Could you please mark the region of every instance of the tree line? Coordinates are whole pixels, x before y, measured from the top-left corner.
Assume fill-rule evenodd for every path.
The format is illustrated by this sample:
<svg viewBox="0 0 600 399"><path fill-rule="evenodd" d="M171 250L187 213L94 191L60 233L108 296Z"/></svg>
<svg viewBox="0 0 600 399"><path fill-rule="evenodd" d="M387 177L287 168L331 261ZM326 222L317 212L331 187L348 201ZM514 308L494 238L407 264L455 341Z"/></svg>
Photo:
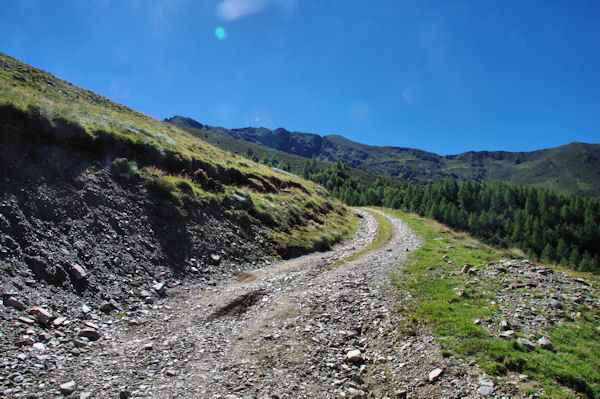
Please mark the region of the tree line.
<svg viewBox="0 0 600 399"><path fill-rule="evenodd" d="M369 188L354 177L349 176L347 167L338 161L326 170L318 170L315 158L304 163L302 176L325 186L332 195L351 206L382 206L414 213L434 219L455 229L464 231L492 245L503 248L516 247L522 249L529 258L564 265L576 270L600 274L600 201L594 198L559 194L539 187L517 186L499 182L481 183L471 181L459 182L451 178L441 182L430 183L426 186L405 182L393 187L379 179Z"/></svg>

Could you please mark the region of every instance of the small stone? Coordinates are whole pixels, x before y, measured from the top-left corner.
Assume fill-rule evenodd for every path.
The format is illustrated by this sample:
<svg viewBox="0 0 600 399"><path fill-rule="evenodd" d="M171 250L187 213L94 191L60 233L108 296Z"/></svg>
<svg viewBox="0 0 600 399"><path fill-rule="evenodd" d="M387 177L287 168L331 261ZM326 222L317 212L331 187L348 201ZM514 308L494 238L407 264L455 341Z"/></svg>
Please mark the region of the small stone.
<svg viewBox="0 0 600 399"><path fill-rule="evenodd" d="M17 373L10 376L9 379L10 380L14 383L19 384L23 382L24 381L24 377L20 374Z"/></svg>
<svg viewBox="0 0 600 399"><path fill-rule="evenodd" d="M407 390L403 389L395 392L396 399L407 399Z"/></svg>
<svg viewBox="0 0 600 399"><path fill-rule="evenodd" d="M113 306L109 302L105 300L100 303L99 308L102 311L106 313L109 313L113 308Z"/></svg>
<svg viewBox="0 0 600 399"><path fill-rule="evenodd" d="M39 324L43 326L48 326L46 325L50 324L53 319L52 314L46 310L40 307L34 307L30 309L29 308L28 313L34 317Z"/></svg>
<svg viewBox="0 0 600 399"><path fill-rule="evenodd" d="M122 311L122 307L120 305L115 299L112 298L109 300L109 304L115 309Z"/></svg>
<svg viewBox="0 0 600 399"><path fill-rule="evenodd" d="M20 316L17 320L25 324L29 324L30 325L35 324L35 321L32 319L24 316Z"/></svg>
<svg viewBox="0 0 600 399"><path fill-rule="evenodd" d="M89 321L85 321L84 324L86 326L93 329L98 330L99 330L100 327L98 325L94 323Z"/></svg>
<svg viewBox="0 0 600 399"><path fill-rule="evenodd" d="M167 369L165 373L167 376L172 377L177 375L177 372L175 370L171 369Z"/></svg>
<svg viewBox="0 0 600 399"><path fill-rule="evenodd" d="M465 274L469 272L471 265L467 264L465 264L461 270L460 274Z"/></svg>
<svg viewBox="0 0 600 399"><path fill-rule="evenodd" d="M516 334L515 331L511 330L507 330L500 333L499 336L502 338L510 339L514 338Z"/></svg>
<svg viewBox="0 0 600 399"><path fill-rule="evenodd" d="M91 341L96 341L102 336L99 332L94 329L88 328L79 331L78 336L87 338Z"/></svg>
<svg viewBox="0 0 600 399"><path fill-rule="evenodd" d="M505 320L501 320L500 324L500 328L505 331L510 329L509 323Z"/></svg>
<svg viewBox="0 0 600 399"><path fill-rule="evenodd" d="M360 350L356 349L357 350L352 350L348 352L347 351L346 358L347 360L352 363L358 363L362 361L362 354Z"/></svg>
<svg viewBox="0 0 600 399"><path fill-rule="evenodd" d="M543 337L538 340L538 345L542 348L548 350L553 350L553 345L551 341L548 338L544 337Z"/></svg>
<svg viewBox="0 0 600 399"><path fill-rule="evenodd" d="M44 352L46 351L46 347L43 343L39 342L37 342L32 345L33 349L34 349L40 352Z"/></svg>
<svg viewBox="0 0 600 399"><path fill-rule="evenodd" d="M119 399L126 399L130 397L131 395L131 393L126 389L121 389L119 392Z"/></svg>
<svg viewBox="0 0 600 399"><path fill-rule="evenodd" d="M74 338L73 341L72 341L75 346L75 347L80 348L86 347L89 345L89 341L87 338L83 337L77 337L79 338Z"/></svg>
<svg viewBox="0 0 600 399"><path fill-rule="evenodd" d="M477 389L477 393L482 396L488 396L494 393L494 388L489 386L481 386Z"/></svg>
<svg viewBox="0 0 600 399"><path fill-rule="evenodd" d="M53 321L53 325L56 327L61 325L64 324L67 319L65 318L67 317L58 317Z"/></svg>
<svg viewBox="0 0 600 399"><path fill-rule="evenodd" d="M34 343L32 339L29 335L22 335L18 341L16 341L16 345L19 347L26 346L32 346Z"/></svg>
<svg viewBox="0 0 600 399"><path fill-rule="evenodd" d="M46 332L41 332L43 333L40 333L38 337L39 337L40 340L46 342L51 340L52 338L52 336Z"/></svg>
<svg viewBox="0 0 600 399"><path fill-rule="evenodd" d="M487 376L485 375L481 375L480 377L479 375L478 381L479 385L485 386L492 387L495 385L493 381Z"/></svg>
<svg viewBox="0 0 600 399"><path fill-rule="evenodd" d="M552 300L550 304L551 306L552 307L556 309L562 309L563 307L560 301L556 300Z"/></svg>
<svg viewBox="0 0 600 399"><path fill-rule="evenodd" d="M524 347L524 348L528 350L532 350L536 348L535 347L534 343L527 339L523 338L518 338L517 341L517 343Z"/></svg>
<svg viewBox="0 0 600 399"><path fill-rule="evenodd" d="M3 304L8 307L12 307L18 310L23 311L27 308L25 304L14 297L12 296L8 296L10 297L5 297L3 300Z"/></svg>
<svg viewBox="0 0 600 399"><path fill-rule="evenodd" d="M161 297L167 296L166 295L166 288L164 283L160 282L152 286L152 289Z"/></svg>
<svg viewBox="0 0 600 399"><path fill-rule="evenodd" d="M92 311L90 307L85 304L84 303L81 307L81 311L85 314L89 314Z"/></svg>
<svg viewBox="0 0 600 399"><path fill-rule="evenodd" d="M66 396L71 394L75 391L77 387L75 381L71 380L71 381L64 383L60 385L60 390L62 394Z"/></svg>
<svg viewBox="0 0 600 399"><path fill-rule="evenodd" d="M153 344L151 343L146 343L144 346L144 350L150 351L153 350Z"/></svg>
<svg viewBox="0 0 600 399"><path fill-rule="evenodd" d="M481 319L477 319L472 322L476 325L480 325L481 323Z"/></svg>
<svg viewBox="0 0 600 399"><path fill-rule="evenodd" d="M76 280L83 280L87 278L87 273L86 269L82 266L78 264L73 264L70 269L71 273Z"/></svg>
<svg viewBox="0 0 600 399"><path fill-rule="evenodd" d="M436 368L430 372L428 378L430 383L432 383L434 382L443 374L444 370L443 368Z"/></svg>

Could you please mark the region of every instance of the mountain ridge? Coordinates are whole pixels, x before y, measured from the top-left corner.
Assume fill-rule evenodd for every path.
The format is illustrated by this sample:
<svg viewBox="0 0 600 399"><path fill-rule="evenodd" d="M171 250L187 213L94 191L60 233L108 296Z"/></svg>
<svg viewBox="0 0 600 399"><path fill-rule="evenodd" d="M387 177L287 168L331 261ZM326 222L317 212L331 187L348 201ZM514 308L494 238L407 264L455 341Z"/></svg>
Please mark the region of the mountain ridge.
<svg viewBox="0 0 600 399"><path fill-rule="evenodd" d="M562 193L569 193L585 196L600 197L600 144L575 142L559 146L531 151L514 152L506 151L470 151L444 156L414 148L393 146L377 146L358 143L339 135L329 135L321 136L317 134L289 131L283 128L274 129L249 127L233 129L204 125L190 118L177 116L163 120L181 126L196 127L201 124L204 130L224 136L262 145L279 150L308 158L314 156L320 160L333 162L340 161L353 168L364 169L382 176L424 184L452 177L458 180L491 181L496 180L515 184L536 185Z"/></svg>

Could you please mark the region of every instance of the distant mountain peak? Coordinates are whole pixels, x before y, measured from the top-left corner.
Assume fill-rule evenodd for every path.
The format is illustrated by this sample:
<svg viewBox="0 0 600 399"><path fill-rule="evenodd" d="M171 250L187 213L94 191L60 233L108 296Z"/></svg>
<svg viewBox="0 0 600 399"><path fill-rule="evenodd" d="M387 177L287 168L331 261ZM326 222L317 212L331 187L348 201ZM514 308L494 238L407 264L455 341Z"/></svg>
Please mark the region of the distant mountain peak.
<svg viewBox="0 0 600 399"><path fill-rule="evenodd" d="M174 116L170 118L166 118L162 121L165 122L175 124L177 125L189 127L197 129L203 129L204 125L197 121L191 118L177 115Z"/></svg>
<svg viewBox="0 0 600 399"><path fill-rule="evenodd" d="M234 129L206 126L196 122L206 130L220 135L261 145L308 158L315 156L320 160L333 162L340 161L354 168L362 169L383 176L425 184L452 177L461 180L488 181L501 181L514 184L535 185L560 192L600 197L600 144L573 143L557 147L528 152L484 151L467 151L460 154L443 156L417 149L392 146L375 146L358 143L337 134L321 136L316 134L289 131L283 128L272 130L262 127L258 128L250 127ZM189 118L178 117L173 123L189 127Z"/></svg>

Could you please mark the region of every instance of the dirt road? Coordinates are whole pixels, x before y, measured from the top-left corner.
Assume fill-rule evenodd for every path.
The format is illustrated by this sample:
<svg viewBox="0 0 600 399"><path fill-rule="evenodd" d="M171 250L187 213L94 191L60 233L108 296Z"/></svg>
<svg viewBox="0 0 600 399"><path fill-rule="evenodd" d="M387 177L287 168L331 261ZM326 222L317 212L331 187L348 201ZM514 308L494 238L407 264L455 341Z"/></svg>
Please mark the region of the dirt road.
<svg viewBox="0 0 600 399"><path fill-rule="evenodd" d="M389 274L419 245L419 238L400 220L391 217L393 236L386 245L332 270L328 266L368 246L377 234L377 221L365 210L356 210L363 216L360 227L350 240L326 253L317 253L270 265L261 269L239 274L229 282L213 287L184 285L172 292L162 306L138 324L125 326L117 322L108 334L74 364L60 371L57 382L74 380L84 396L97 397L207 398L325 398L393 395L398 388L396 375L400 369L394 366L395 358L391 348L394 335L390 314Z"/></svg>

